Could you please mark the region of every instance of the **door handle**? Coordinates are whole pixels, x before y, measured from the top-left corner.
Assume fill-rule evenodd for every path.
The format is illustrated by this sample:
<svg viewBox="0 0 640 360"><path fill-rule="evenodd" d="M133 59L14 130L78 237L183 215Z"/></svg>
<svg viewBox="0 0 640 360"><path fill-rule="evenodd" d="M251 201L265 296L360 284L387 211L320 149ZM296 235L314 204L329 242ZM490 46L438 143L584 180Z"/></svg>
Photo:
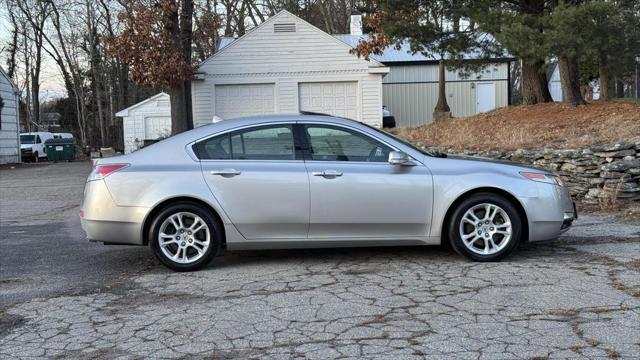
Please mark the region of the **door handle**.
<svg viewBox="0 0 640 360"><path fill-rule="evenodd" d="M242 173L241 172L234 169L223 169L221 170L215 170L210 172L211 175L227 176L231 177L234 176L239 175Z"/></svg>
<svg viewBox="0 0 640 360"><path fill-rule="evenodd" d="M315 176L332 177L336 177L344 175L342 174L344 173L334 170L324 170L326 171L316 172L312 172L312 175Z"/></svg>

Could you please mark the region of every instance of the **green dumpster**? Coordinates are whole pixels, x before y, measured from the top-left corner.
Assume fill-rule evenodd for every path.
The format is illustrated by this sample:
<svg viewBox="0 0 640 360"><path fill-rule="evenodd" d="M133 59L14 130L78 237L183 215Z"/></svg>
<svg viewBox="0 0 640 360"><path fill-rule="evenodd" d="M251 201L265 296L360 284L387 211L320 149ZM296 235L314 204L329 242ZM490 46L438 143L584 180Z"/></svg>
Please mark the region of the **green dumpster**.
<svg viewBox="0 0 640 360"><path fill-rule="evenodd" d="M56 138L50 139L45 142L45 150L47 157L49 161L70 161L74 160L75 156L76 148L75 142L73 138Z"/></svg>

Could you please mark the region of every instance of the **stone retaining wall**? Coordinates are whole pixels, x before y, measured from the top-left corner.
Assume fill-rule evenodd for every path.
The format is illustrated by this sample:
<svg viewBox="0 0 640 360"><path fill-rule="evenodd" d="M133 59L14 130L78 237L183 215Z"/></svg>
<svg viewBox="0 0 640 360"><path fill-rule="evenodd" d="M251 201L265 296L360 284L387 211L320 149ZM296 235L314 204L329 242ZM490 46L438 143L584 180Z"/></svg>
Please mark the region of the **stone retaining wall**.
<svg viewBox="0 0 640 360"><path fill-rule="evenodd" d="M632 141L612 144L594 146L582 149L535 149L531 150L519 149L515 151L452 151L439 147L425 147L418 143L419 146L429 151L460 155L479 156L496 159L512 161L535 166L550 170L560 174L568 185L572 194L576 199L592 203L597 203L603 199L611 199L616 196L620 202L640 201L640 137Z"/></svg>

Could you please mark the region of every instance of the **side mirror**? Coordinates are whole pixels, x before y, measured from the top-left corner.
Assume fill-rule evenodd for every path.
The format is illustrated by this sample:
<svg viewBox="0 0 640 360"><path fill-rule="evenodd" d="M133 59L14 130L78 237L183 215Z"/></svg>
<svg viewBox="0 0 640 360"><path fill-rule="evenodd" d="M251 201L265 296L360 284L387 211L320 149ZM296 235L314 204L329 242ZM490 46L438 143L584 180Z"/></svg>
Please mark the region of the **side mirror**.
<svg viewBox="0 0 640 360"><path fill-rule="evenodd" d="M415 165L415 164L406 153L399 151L393 151L389 153L388 161L391 165L410 166Z"/></svg>

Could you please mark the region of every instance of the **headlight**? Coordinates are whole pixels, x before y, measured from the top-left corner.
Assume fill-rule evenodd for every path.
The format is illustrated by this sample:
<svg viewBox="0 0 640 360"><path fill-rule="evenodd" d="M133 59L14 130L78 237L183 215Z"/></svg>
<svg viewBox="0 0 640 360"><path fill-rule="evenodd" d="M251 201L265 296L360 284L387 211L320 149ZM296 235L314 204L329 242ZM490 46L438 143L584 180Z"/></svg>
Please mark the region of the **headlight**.
<svg viewBox="0 0 640 360"><path fill-rule="evenodd" d="M529 179L534 181L552 184L565 187L564 181L558 176L553 174L549 174L532 172L520 172L521 175Z"/></svg>

